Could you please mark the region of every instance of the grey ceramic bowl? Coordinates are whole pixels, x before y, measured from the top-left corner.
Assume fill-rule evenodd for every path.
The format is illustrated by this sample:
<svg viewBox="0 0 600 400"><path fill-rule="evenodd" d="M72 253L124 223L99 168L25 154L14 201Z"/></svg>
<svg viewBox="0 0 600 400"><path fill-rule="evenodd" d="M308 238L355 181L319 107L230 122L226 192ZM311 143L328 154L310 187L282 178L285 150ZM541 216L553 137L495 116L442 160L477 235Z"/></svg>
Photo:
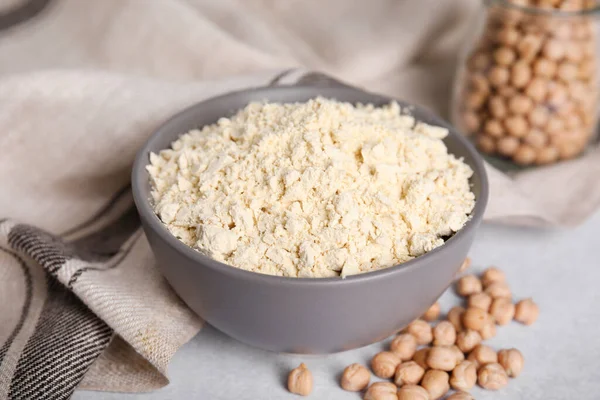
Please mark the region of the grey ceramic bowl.
<svg viewBox="0 0 600 400"><path fill-rule="evenodd" d="M472 187L477 199L471 220L444 245L422 256L403 264L378 271L350 277L317 279L275 277L241 270L213 260L185 245L169 233L151 208L149 177L145 169L149 161L149 153L167 148L179 135L192 129L216 122L218 118L231 115L251 101L266 100L277 102L305 101L318 95L343 101L379 104L387 104L391 99L347 87L314 87L290 86L254 89L225 95L199 103L174 116L157 130L139 152L132 171L133 194L143 227L162 272L180 297L198 314L212 325L235 339L260 348L281 352L302 353L332 353L359 347L379 341L396 332L423 313L448 287L467 254L483 215L488 196L488 184L481 158L470 144L447 123L423 109L412 106L412 113L418 120L449 128L452 133L444 140L450 152L463 158L473 168Z"/></svg>

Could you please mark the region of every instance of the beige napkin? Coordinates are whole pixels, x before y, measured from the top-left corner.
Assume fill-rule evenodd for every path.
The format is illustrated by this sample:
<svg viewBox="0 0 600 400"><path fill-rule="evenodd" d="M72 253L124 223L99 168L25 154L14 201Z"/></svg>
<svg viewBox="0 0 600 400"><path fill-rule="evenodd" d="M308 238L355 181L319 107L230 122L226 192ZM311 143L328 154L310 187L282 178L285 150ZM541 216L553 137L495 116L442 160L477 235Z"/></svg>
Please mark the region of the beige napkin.
<svg viewBox="0 0 600 400"><path fill-rule="evenodd" d="M234 89L269 84L281 71L297 65L319 70L352 84L422 104L446 114L457 49L471 27L467 20L480 1L462 0L456 2L383 0L369 2L276 0L229 1L187 0L154 1L120 0L51 0L45 9L28 21L0 32L0 217L11 218L0 223L0 398L18 398L10 391L25 387L46 393L48 399L66 398L83 377L81 388L127 391L149 390L166 384L165 369L172 354L201 327L201 322L184 307L156 271L145 238L140 234L126 186L134 153L155 126L171 114L196 101ZM485 219L516 224L571 225L579 223L600 206L600 149L596 148L578 160L508 176L489 166L492 196ZM65 338L81 339L74 325L88 329L84 344L65 348L39 347L40 339L62 327ZM63 354L76 349L77 368L60 369L62 357L53 357L51 367L36 368L48 361L48 354ZM300 69L285 76L282 83L293 83L305 75ZM58 389L51 382L62 381ZM319 77L311 74L305 81Z"/></svg>

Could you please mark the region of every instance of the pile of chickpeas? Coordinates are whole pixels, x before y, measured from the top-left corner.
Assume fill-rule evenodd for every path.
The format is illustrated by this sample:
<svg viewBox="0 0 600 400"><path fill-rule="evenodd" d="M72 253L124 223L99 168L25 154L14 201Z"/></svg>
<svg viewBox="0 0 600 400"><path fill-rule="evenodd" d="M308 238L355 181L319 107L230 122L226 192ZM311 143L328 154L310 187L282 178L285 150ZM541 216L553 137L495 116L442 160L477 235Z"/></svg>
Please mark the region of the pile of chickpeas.
<svg viewBox="0 0 600 400"><path fill-rule="evenodd" d="M455 123L466 133L471 136L482 153L508 158L519 165L541 165L575 157L584 150L596 128L598 89L596 52L597 46L595 27L589 17L556 15L556 11L574 12L597 6L596 1L584 0L510 0L517 6L542 9L537 13L506 5L489 7L483 34L468 57L457 88Z"/></svg>
<svg viewBox="0 0 600 400"><path fill-rule="evenodd" d="M517 377L522 371L524 360L520 351L514 348L495 350L482 342L496 335L496 325L505 325L514 320L526 325L534 324L539 314L538 306L530 299L523 299L513 305L511 289L506 282L504 272L492 267L484 271L481 277L471 274L460 277L456 282L456 292L466 299L466 307L457 306L448 311L445 320L439 320L441 310L438 303L433 304L421 318L412 322L391 341L389 350L378 353L371 360L371 371L375 376L389 381L371 383L371 373L367 367L357 363L349 365L343 372L340 383L344 390L355 392L364 391L363 400L439 400L453 390L446 400L474 400L468 392L476 384L488 390L498 390L506 386L511 378ZM312 392L313 376L304 363L290 372L287 388L293 393L307 396ZM462 273L471 263L468 258L460 269Z"/></svg>

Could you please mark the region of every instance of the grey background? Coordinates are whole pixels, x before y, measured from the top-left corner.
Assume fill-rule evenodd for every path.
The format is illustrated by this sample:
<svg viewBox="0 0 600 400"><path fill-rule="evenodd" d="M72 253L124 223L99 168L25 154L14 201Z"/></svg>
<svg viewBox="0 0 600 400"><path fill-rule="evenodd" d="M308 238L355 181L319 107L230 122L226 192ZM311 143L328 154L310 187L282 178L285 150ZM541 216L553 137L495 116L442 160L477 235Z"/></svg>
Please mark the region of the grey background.
<svg viewBox="0 0 600 400"><path fill-rule="evenodd" d="M484 224L478 233L471 255L473 259L473 271L479 271L490 265L496 265L505 271L516 299L531 296L541 307L541 316L535 325L527 327L514 323L498 329L498 335L487 343L496 348L509 347L519 348L525 356L525 370L519 378L511 380L508 387L498 392L490 392L476 388L472 392L477 399L579 400L600 399L600 295L597 288L600 283L600 262L597 254L600 244L600 213L596 213L594 217L581 226L573 229L555 230L543 230L498 226ZM284 383L287 372L303 360L314 373L315 385L311 399L360 399L359 395L341 390L337 384L339 375L345 366L353 362L367 363L376 352L384 348L387 341L356 350L327 356L296 356L271 353L248 347L229 338L207 325L199 334L176 354L169 368L170 385L155 392L143 394L126 394L91 392L75 392L73 400L97 400L260 399L270 400L300 398L286 392ZM452 291L447 291L441 299L442 309L446 311L460 300Z"/></svg>

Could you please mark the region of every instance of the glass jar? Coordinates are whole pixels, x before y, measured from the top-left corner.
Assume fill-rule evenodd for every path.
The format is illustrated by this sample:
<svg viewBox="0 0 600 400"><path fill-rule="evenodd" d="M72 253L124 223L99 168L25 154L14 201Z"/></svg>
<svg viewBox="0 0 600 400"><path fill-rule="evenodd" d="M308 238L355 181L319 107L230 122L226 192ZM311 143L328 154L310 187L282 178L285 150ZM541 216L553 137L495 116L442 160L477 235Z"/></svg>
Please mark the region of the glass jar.
<svg viewBox="0 0 600 400"><path fill-rule="evenodd" d="M596 132L598 97L598 53L597 16L600 12L600 3L596 0L484 0L483 15L479 15L477 30L464 52L455 81L453 99L451 107L453 124L470 136L482 153L507 159L519 165L546 164L574 157L581 154Z"/></svg>

